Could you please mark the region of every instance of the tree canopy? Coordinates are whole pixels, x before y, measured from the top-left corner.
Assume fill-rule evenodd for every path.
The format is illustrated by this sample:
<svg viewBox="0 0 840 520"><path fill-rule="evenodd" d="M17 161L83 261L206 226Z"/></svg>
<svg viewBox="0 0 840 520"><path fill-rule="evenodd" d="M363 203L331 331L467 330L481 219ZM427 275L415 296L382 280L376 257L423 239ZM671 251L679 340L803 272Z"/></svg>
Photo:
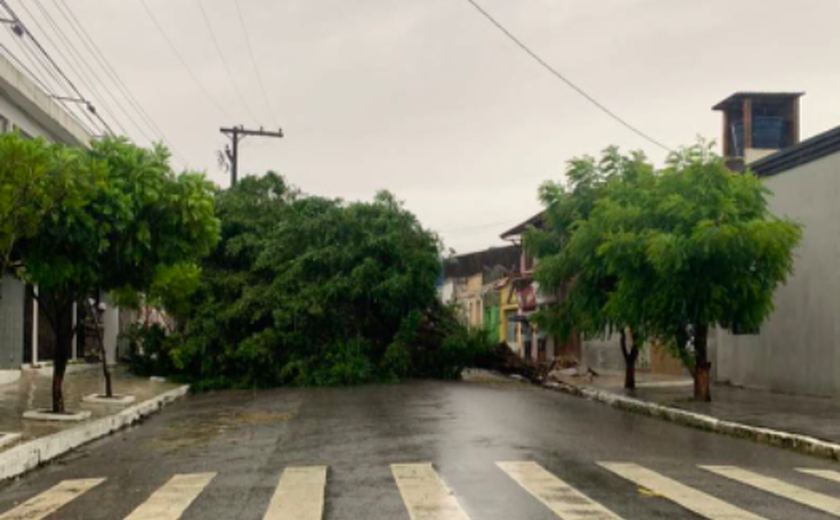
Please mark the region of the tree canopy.
<svg viewBox="0 0 840 520"><path fill-rule="evenodd" d="M570 193L552 185L542 191L547 205L547 230L532 232L531 244L543 258L536 277L550 288L568 281L572 288L562 305L546 313L545 322L568 331L572 327L587 334L629 327L636 336L656 338L671 347L695 378L695 398L710 400L707 340L710 328L717 327L735 331L757 329L773 308L773 292L793 270L793 251L801 236L801 227L790 220L770 215L767 203L768 190L753 173L733 174L704 142L671 155L664 169L656 173L639 155L623 158L608 150L598 165L590 158L573 163Z"/></svg>
<svg viewBox="0 0 840 520"><path fill-rule="evenodd" d="M525 235L526 249L540 260L535 276L540 286L550 288L565 287L565 296L559 305L544 309L536 318L539 325L549 330L564 340L575 332L587 337L606 337L627 327L638 328L637 335L641 339L641 324L618 308L610 312L606 309L607 297L616 284L616 278L608 269L597 250L600 230L591 226L590 218L599 200L629 184L652 178L653 168L640 151L623 156L615 146L605 150L599 159L589 156L571 159L566 170L567 185L550 181L540 188L540 199L545 207L541 228L531 228Z"/></svg>
<svg viewBox="0 0 840 520"><path fill-rule="evenodd" d="M182 371L205 386L238 386L290 384L338 385L390 379L418 372L420 364L412 365L411 344L418 340L417 331L444 314L436 298L436 284L441 271L437 236L426 230L390 193L380 192L372 202L345 202L300 194L272 172L261 178L247 177L218 197L218 215L222 222L222 241L202 265L202 283L194 298L195 306L188 320L184 340L171 354Z"/></svg>
<svg viewBox="0 0 840 520"><path fill-rule="evenodd" d="M44 217L57 207L76 207L84 202L96 179L84 171L88 169L83 154L67 150L62 146L49 143L43 139L25 139L17 133L5 133L0 136L0 279L12 263L16 245L19 241L30 237L37 232Z"/></svg>

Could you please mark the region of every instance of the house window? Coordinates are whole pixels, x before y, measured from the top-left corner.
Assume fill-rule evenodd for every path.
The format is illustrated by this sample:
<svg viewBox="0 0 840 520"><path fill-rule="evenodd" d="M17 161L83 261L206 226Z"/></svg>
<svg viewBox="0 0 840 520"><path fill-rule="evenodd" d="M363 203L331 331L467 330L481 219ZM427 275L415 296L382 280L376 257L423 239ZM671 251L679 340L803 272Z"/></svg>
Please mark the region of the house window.
<svg viewBox="0 0 840 520"><path fill-rule="evenodd" d="M5 117L1 115L0 116L0 133L5 133L9 131L9 120Z"/></svg>

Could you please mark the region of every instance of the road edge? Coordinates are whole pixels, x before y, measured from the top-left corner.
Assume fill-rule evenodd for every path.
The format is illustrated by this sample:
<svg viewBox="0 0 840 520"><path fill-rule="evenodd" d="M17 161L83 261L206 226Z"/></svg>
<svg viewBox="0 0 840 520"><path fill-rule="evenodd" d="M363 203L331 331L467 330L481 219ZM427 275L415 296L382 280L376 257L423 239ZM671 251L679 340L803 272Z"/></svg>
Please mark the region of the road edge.
<svg viewBox="0 0 840 520"><path fill-rule="evenodd" d="M19 476L40 466L83 445L123 429L161 410L166 406L184 397L189 392L189 386L185 385L169 391L109 416L21 444L0 453L0 482Z"/></svg>
<svg viewBox="0 0 840 520"><path fill-rule="evenodd" d="M556 382L551 382L540 385L544 388L595 401L619 409L639 414L662 419L678 424L716 433L755 441L764 444L830 459L836 461L840 461L840 444L831 443L810 436L723 420L707 415L649 402L634 398L592 388Z"/></svg>

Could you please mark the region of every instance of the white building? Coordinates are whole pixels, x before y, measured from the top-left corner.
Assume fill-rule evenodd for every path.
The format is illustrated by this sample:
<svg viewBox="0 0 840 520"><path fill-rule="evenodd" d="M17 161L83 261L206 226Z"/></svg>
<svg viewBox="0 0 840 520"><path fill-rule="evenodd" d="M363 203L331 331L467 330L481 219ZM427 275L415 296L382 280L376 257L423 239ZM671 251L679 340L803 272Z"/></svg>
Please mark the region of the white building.
<svg viewBox="0 0 840 520"><path fill-rule="evenodd" d="M796 132L792 139L757 160L745 162L773 193L768 197L769 209L773 214L790 218L804 225L802 240L795 252L794 274L774 294L775 310L759 329L736 334L717 330L715 361L717 381L781 392L829 396L840 396L840 273L840 155L840 126L798 143L798 107L791 102L789 121L784 124Z"/></svg>
<svg viewBox="0 0 840 520"><path fill-rule="evenodd" d="M0 54L0 132L17 131L28 137L42 137L51 141L73 146L86 146L93 137L54 99L11 62L6 56ZM32 288L28 288L12 277L4 275L0 300L0 383L14 379L22 367L39 364L50 359L52 332L45 320L39 318L39 311L31 296ZM113 361L116 343L116 308L105 312L107 346L110 347L109 358ZM82 356L75 340L71 360Z"/></svg>

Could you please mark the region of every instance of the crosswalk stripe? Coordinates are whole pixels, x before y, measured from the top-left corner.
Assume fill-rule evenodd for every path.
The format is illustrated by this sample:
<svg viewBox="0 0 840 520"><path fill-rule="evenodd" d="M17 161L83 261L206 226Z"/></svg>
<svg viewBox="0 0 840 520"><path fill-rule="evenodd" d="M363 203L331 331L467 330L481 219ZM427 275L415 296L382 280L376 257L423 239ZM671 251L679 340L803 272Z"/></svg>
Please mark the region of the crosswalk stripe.
<svg viewBox="0 0 840 520"><path fill-rule="evenodd" d="M409 514L411 520L470 520L450 490L440 478L430 463L420 464L397 464L391 465L391 470Z"/></svg>
<svg viewBox="0 0 840 520"><path fill-rule="evenodd" d="M799 468L797 471L814 476L820 477L829 480L840 483L840 472L832 470L810 469Z"/></svg>
<svg viewBox="0 0 840 520"><path fill-rule="evenodd" d="M707 519L714 520L762 520L762 517L753 514L698 490L692 488L639 465L628 463L610 463L602 462L598 465L640 486L648 489Z"/></svg>
<svg viewBox="0 0 840 520"><path fill-rule="evenodd" d="M144 503L138 506L125 520L178 520L184 512L216 475L216 473L189 474L175 475L165 484L151 495Z"/></svg>
<svg viewBox="0 0 840 520"><path fill-rule="evenodd" d="M799 503L824 512L840 517L840 499L835 498L784 482L778 479L766 476L732 466L701 466L702 468L717 474L767 492Z"/></svg>
<svg viewBox="0 0 840 520"><path fill-rule="evenodd" d="M558 517L564 520L621 520L618 516L572 487L562 480L551 473L535 462L497 462L497 465L522 487L555 513Z"/></svg>
<svg viewBox="0 0 840 520"><path fill-rule="evenodd" d="M66 504L98 485L106 479L88 479L66 480L38 495L0 516L0 520L40 520L50 515Z"/></svg>
<svg viewBox="0 0 840 520"><path fill-rule="evenodd" d="M282 474L265 516L264 520L321 520L324 508L324 497L327 474L327 468L323 466L315 466L311 467L290 467L285 469Z"/></svg>

